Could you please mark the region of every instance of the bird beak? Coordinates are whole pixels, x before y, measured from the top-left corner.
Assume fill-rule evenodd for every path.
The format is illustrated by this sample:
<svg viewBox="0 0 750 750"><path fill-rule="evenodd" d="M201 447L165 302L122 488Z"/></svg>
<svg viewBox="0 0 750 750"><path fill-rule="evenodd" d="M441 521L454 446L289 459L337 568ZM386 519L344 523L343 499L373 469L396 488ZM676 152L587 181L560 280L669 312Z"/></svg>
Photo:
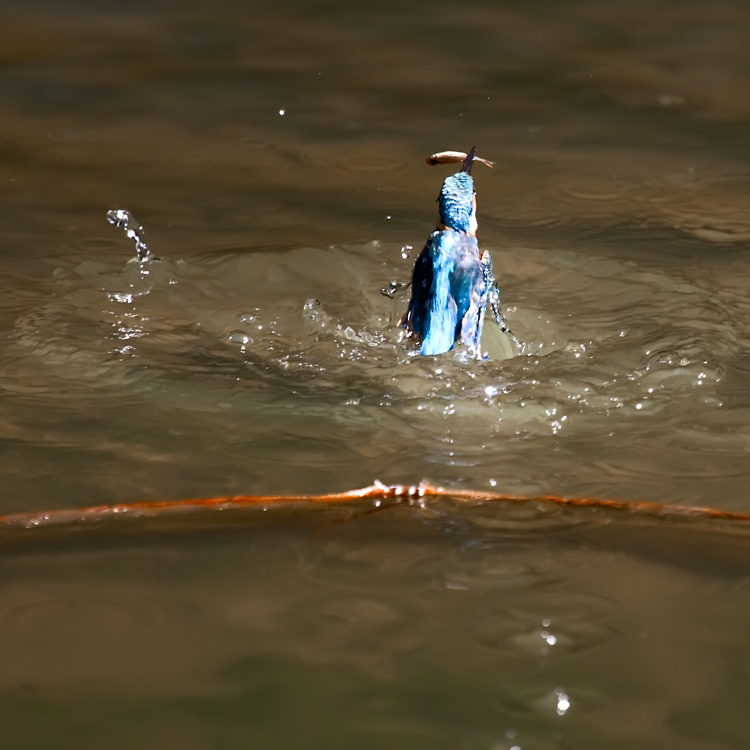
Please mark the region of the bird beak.
<svg viewBox="0 0 750 750"><path fill-rule="evenodd" d="M475 155L476 147L474 146L469 153L466 158L462 167L461 172L471 175L471 171Z"/></svg>

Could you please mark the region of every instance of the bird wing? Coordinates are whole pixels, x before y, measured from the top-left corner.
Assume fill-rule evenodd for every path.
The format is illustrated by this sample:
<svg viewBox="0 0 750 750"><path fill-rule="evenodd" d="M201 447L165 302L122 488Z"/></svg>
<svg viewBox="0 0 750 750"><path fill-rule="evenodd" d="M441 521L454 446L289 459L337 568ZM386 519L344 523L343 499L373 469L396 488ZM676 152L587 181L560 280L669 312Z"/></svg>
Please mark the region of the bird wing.
<svg viewBox="0 0 750 750"><path fill-rule="evenodd" d="M485 265L480 259L475 237L467 237L465 241L461 259L454 273L454 295L457 301L459 321L456 331L456 339L460 338L472 354L477 357L481 357L480 343L489 289Z"/></svg>
<svg viewBox="0 0 750 750"><path fill-rule="evenodd" d="M456 263L455 240L456 232L450 231L435 230L431 235L415 264L412 280L412 293L408 309L400 325L421 339L421 353L427 355L440 354L448 351L454 346L458 317L457 306L452 293L452 274Z"/></svg>
<svg viewBox="0 0 750 750"><path fill-rule="evenodd" d="M480 356L480 341L488 290L484 263L480 260L475 237L451 230L433 232L415 264L412 282L412 294L408 309L401 325L421 338L421 353L425 355L441 354L451 350L458 339L462 340L474 356Z"/></svg>
<svg viewBox="0 0 750 750"><path fill-rule="evenodd" d="M413 272L411 288L411 297L408 309L400 325L407 330L421 338L424 336L424 330L428 309L428 302L434 278L433 262L431 249L438 233L434 232L430 237L415 264Z"/></svg>
<svg viewBox="0 0 750 750"><path fill-rule="evenodd" d="M455 257L443 247L437 244L432 248L433 280L427 305L427 311L423 327L421 351L422 355L434 355L450 351L454 345L456 338L457 324L460 319L457 302L454 292L453 273L455 269ZM446 232L440 239L445 239Z"/></svg>

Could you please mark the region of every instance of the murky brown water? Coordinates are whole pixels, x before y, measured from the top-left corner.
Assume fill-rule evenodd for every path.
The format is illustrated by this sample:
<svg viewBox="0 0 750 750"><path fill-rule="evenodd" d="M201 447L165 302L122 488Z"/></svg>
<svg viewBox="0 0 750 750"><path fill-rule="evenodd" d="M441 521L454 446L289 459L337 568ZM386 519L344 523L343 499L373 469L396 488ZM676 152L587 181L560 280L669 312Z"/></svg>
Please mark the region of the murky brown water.
<svg viewBox="0 0 750 750"><path fill-rule="evenodd" d="M1 512L233 493L326 492L382 482L430 482L451 487L649 500L750 510L750 373L748 91L750 5L706 2L494 3L96 3L3 2L0 10L0 360ZM744 748L748 745L747 539L724 528L627 521L626 516L454 505L359 516L332 510L253 513L234 530L102 532L6 545L0 560L0 711L5 739L13 748L233 748L252 746L350 748ZM484 361L414 357L395 329L407 298L380 294L393 281L404 281L436 218L434 198L448 169L424 165L428 153L474 146L498 167L477 172L481 245L491 250L510 324L524 345L521 357ZM131 242L105 219L113 207L133 211L159 261L140 273Z"/></svg>

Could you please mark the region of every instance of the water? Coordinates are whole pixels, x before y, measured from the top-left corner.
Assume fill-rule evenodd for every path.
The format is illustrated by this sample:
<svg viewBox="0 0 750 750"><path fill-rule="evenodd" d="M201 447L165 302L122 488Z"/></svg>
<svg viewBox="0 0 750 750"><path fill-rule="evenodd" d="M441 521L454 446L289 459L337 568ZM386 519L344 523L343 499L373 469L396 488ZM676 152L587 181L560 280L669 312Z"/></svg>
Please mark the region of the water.
<svg viewBox="0 0 750 750"><path fill-rule="evenodd" d="M0 304L1 513L141 500L245 494L330 492L382 482L429 482L449 487L702 505L748 511L750 362L747 243L750 238L745 34L750 12L744 5L696 2L510 3L174 3L99 4L3 2L0 12L0 263L5 285ZM6 538L0 564L0 712L12 747L372 747L520 748L669 747L697 750L747 747L747 555L744 531L592 512L441 503L424 508L249 511L238 518ZM474 146L496 169L477 171L480 246L491 252L509 325L522 344L515 357L490 328L490 360L415 357L395 326L406 308L411 267L436 219L435 195L450 166L426 166L427 155ZM133 239L106 221L108 210L132 211L131 229L149 238L138 263Z"/></svg>

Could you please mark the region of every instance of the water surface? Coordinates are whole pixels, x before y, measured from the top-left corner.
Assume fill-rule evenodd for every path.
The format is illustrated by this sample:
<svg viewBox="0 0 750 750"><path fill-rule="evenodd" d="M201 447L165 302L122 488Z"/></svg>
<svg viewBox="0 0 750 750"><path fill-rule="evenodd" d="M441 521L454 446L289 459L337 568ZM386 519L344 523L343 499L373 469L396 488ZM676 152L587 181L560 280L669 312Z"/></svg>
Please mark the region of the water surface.
<svg viewBox="0 0 750 750"><path fill-rule="evenodd" d="M3 513L125 501L236 494L329 492L385 481L537 494L595 496L750 510L747 494L750 405L746 244L750 237L746 74L748 9L742 4L698 2L450 3L95 3L4 2L0 8L0 265L5 282L0 305L0 464ZM3 721L16 747L167 747L309 746L498 748L666 747L705 749L744 747L748 672L741 653L747 622L744 536L659 522L631 528L621 517L455 506L444 512L404 508L352 519L336 511L253 514L236 530L86 535L5 546L0 664ZM517 357L474 362L459 353L419 358L396 328L409 294L382 295L392 282L405 282L436 217L435 196L449 168L424 165L427 154L474 146L498 167L477 172L481 246L491 251L509 322L523 345ZM132 210L159 262L133 264L134 244L105 220L108 209Z"/></svg>

